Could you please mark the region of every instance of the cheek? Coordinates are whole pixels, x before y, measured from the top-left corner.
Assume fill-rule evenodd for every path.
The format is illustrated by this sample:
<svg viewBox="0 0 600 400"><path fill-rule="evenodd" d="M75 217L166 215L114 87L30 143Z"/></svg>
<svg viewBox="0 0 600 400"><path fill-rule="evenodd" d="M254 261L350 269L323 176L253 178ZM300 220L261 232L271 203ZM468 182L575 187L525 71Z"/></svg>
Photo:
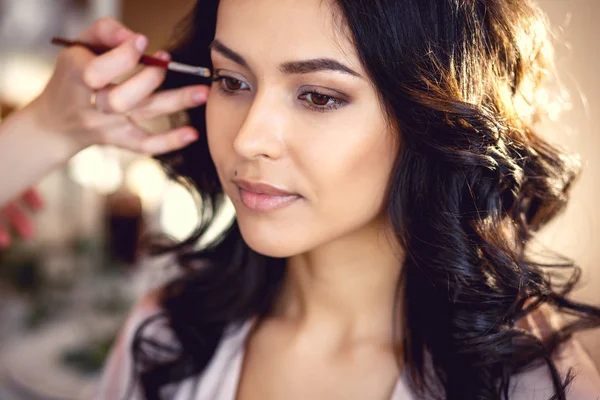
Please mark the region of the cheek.
<svg viewBox="0 0 600 400"><path fill-rule="evenodd" d="M283 221L281 225L269 224L269 228L278 227L270 232L270 240L277 241L282 251L287 250L291 252L305 251L362 229L377 221L383 210L387 187L397 152L396 138L387 129L385 125L376 123L366 124L365 121L373 121L377 118L360 118L341 125L339 120L327 129L319 129L318 133L310 129L304 129L302 144L295 141L289 145L290 153L294 159L293 164L309 190L303 194L306 198L306 205L297 209L292 219ZM259 224L247 229L256 232ZM321 128L325 128L327 124L321 124Z"/></svg>
<svg viewBox="0 0 600 400"><path fill-rule="evenodd" d="M238 123L238 115L228 102L227 102L216 93L212 93L218 89L212 88L206 106L206 130L207 140L211 157L219 173L224 168L224 164L231 159L231 154L233 150L233 142L236 134L241 126L241 122Z"/></svg>
<svg viewBox="0 0 600 400"><path fill-rule="evenodd" d="M206 123L206 130L207 140L209 148L210 153L214 163L218 165L218 157L216 157L216 148L215 139L219 137L219 133L223 128L220 123L221 121L218 114L218 108L211 99L210 95L206 105L205 117Z"/></svg>
<svg viewBox="0 0 600 400"><path fill-rule="evenodd" d="M308 179L313 183L319 212L322 218L334 217L349 220L352 215L364 221L372 218L381 211L391 173L398 150L396 138L383 119L375 110L368 110L353 118L347 119L343 126L339 126L334 130L325 131L321 140L317 140L303 158L306 160L304 170L310 171ZM358 222L353 218L353 223Z"/></svg>
<svg viewBox="0 0 600 400"><path fill-rule="evenodd" d="M395 156L392 147L392 142L379 133L373 133L373 137L368 140L362 141L352 148L343 146L345 151L336 154L336 158L325 161L324 166L329 172L321 175L322 184L328 195L322 197L323 203L323 210L326 214L340 218L347 219L352 216L356 223L365 222L377 216L381 211Z"/></svg>

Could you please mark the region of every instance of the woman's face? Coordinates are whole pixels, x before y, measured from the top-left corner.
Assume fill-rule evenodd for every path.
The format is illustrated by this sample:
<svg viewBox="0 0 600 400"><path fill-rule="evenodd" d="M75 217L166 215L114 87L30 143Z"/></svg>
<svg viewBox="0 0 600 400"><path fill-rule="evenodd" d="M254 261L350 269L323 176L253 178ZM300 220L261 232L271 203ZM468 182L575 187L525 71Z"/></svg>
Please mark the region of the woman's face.
<svg viewBox="0 0 600 400"><path fill-rule="evenodd" d="M241 233L248 245L257 252L274 257L286 257L303 253L334 241L360 234L380 225L386 189L398 148L396 134L388 125L375 90L360 64L353 45L340 31L340 26L327 2L319 0L223 0L219 4L215 41L211 48L214 75L223 78L212 84L206 108L207 132L210 152L225 191L234 204ZM296 197L275 197L251 194L239 188L237 179L272 185L296 195ZM280 202L285 203L283 207L269 208Z"/></svg>

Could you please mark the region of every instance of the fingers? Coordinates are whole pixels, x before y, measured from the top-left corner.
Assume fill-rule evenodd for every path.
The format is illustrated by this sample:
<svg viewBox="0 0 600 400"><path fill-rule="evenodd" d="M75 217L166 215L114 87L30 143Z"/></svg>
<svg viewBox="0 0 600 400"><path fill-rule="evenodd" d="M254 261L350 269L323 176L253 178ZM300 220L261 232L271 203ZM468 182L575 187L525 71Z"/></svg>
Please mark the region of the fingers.
<svg viewBox="0 0 600 400"><path fill-rule="evenodd" d="M106 18L99 21L80 36L80 40L92 43L97 43L113 48L103 54L96 56L85 48L78 46L65 50L61 58L66 74L60 75L56 82L61 83L61 79L75 77L79 84L76 91L66 92L68 100L80 100L82 106L77 121L93 143L111 145L138 152L150 154L162 154L183 148L198 139L198 133L193 127L181 127L162 134L151 135L132 121L136 120L149 119L199 106L206 102L210 88L204 84L154 93L165 79L166 70L158 67L145 67L119 84L112 83L124 75L129 74L138 66L141 57L146 50L148 42L145 36L134 33L115 20ZM11 225L15 219L23 232L28 230L26 218L18 215L18 209L12 209ZM159 52L154 56L168 61L171 57L164 52ZM95 93L91 100L90 89ZM113 117L119 120L108 120ZM96 111L104 111L106 115Z"/></svg>
<svg viewBox="0 0 600 400"><path fill-rule="evenodd" d="M142 152L153 155L162 154L180 149L188 145L198 139L198 132L192 127L187 126L185 127L181 127L159 135L153 135L146 137L141 140L140 149Z"/></svg>
<svg viewBox="0 0 600 400"><path fill-rule="evenodd" d="M79 37L79 40L96 44L101 44L110 47L114 47L119 45L132 36L133 32L115 19L107 17L98 20L88 29L83 32Z"/></svg>
<svg viewBox="0 0 600 400"><path fill-rule="evenodd" d="M9 226L12 226L20 236L24 239L28 239L32 237L35 233L34 226L26 212L20 207L15 203L10 203L2 209L2 213Z"/></svg>
<svg viewBox="0 0 600 400"><path fill-rule="evenodd" d="M9 246L11 242L11 239L8 231L5 226L3 226L0 222L0 249L5 248Z"/></svg>
<svg viewBox="0 0 600 400"><path fill-rule="evenodd" d="M34 189L30 189L24 193L22 197L23 202L32 210L35 211L41 210L44 206L44 202L38 192Z"/></svg>
<svg viewBox="0 0 600 400"><path fill-rule="evenodd" d="M197 85L168 90L156 93L149 97L135 108L132 112L132 116L140 120L156 118L157 117L174 113L192 108L198 107L206 102L210 88L205 85Z"/></svg>
<svg viewBox="0 0 600 400"><path fill-rule="evenodd" d="M120 45L105 53L92 59L83 71L83 81L90 89L101 89L122 75L131 71L136 67L147 46L148 42L146 37L142 35L133 35Z"/></svg>
<svg viewBox="0 0 600 400"><path fill-rule="evenodd" d="M139 72L118 85L98 91L96 97L96 102L102 111L115 113L123 113L132 109L149 96L158 88L165 78L166 70L162 68L149 66L144 68ZM159 51L153 56L165 60L170 60L169 54L163 51Z"/></svg>
<svg viewBox="0 0 600 400"><path fill-rule="evenodd" d="M29 239L35 235L35 228L30 218L22 207L21 207L15 202L9 204L0 210L0 249L8 247L11 243L11 227L15 230L20 237L24 239ZM23 195L23 199L30 208L38 209L43 205L40 197L35 190L30 189Z"/></svg>
<svg viewBox="0 0 600 400"><path fill-rule="evenodd" d="M183 127L177 128L162 134L148 135L136 138L136 143L133 149L135 151L152 155L162 154L180 149L188 145L198 139L199 134L194 128L187 126Z"/></svg>

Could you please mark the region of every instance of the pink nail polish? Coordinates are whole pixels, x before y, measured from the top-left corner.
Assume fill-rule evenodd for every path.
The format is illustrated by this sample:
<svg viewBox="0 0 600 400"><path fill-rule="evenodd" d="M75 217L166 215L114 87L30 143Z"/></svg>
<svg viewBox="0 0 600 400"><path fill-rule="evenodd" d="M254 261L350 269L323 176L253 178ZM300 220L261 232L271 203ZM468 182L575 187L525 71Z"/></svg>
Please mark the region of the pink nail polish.
<svg viewBox="0 0 600 400"><path fill-rule="evenodd" d="M145 36L141 35L140 35L136 38L135 43L135 45L138 50L138 51L143 52L145 51L147 44L147 39Z"/></svg>
<svg viewBox="0 0 600 400"><path fill-rule="evenodd" d="M164 51L158 51L156 57L164 61L170 61L171 59L170 54Z"/></svg>

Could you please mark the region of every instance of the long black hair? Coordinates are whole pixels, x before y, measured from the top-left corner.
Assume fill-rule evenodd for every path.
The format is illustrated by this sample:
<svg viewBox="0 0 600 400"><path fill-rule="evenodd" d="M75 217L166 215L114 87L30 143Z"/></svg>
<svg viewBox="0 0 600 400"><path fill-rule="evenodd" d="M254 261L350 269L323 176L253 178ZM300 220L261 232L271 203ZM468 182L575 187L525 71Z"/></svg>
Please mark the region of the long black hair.
<svg viewBox="0 0 600 400"><path fill-rule="evenodd" d="M599 325L600 309L566 298L580 276L578 267L569 262L543 264L525 251L538 230L565 208L569 189L580 171L577 160L547 142L532 129L540 110L532 100L546 73L551 70L552 50L546 18L530 0L336 0L332 10L340 16L391 122L396 126L402 144L390 179L386 210L406 255L396 292L397 304L403 304L391 317L399 345L397 360L408 371L409 383L418 395L453 400L508 398L511 376L541 363L548 366L557 399L563 399L574 373L561 377L552 357L559 346L579 330ZM256 315L265 317L270 312L286 272L285 260L257 254L245 244L235 220L216 240L200 249L194 248L224 204L225 197L209 152L205 134L186 149L159 158L169 173L187 184L198 197L202 222L196 232L181 244L156 246L155 252L176 252L183 274L163 287L159 305L182 348L168 360L150 356L162 345L144 336L145 323L137 330L132 350L138 367L138 378L148 399L158 399L162 387L202 372L213 355L226 327ZM218 0L199 0L173 53L173 58L185 63L212 67L208 46L214 38ZM543 339L518 326L519 320L543 305L574 316L570 323ZM205 108L201 107L188 112L191 124L205 133ZM198 83L191 78L175 74L165 81L165 89ZM550 281L556 270L567 273L565 282Z"/></svg>

